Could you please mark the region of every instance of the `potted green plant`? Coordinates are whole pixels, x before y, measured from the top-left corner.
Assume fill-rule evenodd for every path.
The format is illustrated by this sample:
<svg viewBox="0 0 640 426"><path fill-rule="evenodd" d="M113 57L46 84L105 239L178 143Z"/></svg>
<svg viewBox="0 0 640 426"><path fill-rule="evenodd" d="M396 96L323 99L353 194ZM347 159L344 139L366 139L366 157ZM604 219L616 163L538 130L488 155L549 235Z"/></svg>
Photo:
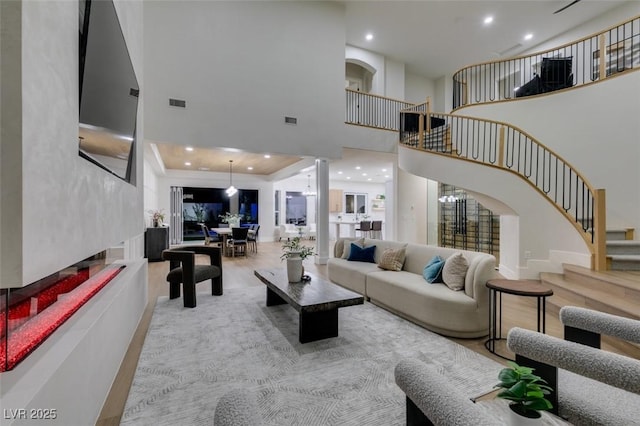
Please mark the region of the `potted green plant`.
<svg viewBox="0 0 640 426"><path fill-rule="evenodd" d="M529 367L519 365L512 361L508 361L509 366L501 370L498 377L500 381L495 387L504 389L496 397L510 400L509 408L514 413L522 417L530 419L537 419L541 417L540 411L552 409L553 407L550 401L544 398L554 390L547 385L545 380L538 376L533 374L534 369Z"/></svg>
<svg viewBox="0 0 640 426"><path fill-rule="evenodd" d="M304 271L302 261L308 257L314 255L313 248L301 244L301 237L293 237L291 240L284 242L282 247L283 253L281 256L281 260L287 259L287 273L289 282L297 282L301 281Z"/></svg>

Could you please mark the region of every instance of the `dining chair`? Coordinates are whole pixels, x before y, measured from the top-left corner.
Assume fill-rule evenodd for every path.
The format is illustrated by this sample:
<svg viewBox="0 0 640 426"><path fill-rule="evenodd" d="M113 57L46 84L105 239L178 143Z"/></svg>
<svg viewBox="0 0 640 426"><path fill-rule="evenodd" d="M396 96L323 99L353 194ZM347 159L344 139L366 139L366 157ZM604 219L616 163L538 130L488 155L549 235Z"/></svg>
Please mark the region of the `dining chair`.
<svg viewBox="0 0 640 426"><path fill-rule="evenodd" d="M253 224L250 229L254 232L249 232L247 238L248 243L252 250L257 253L257 247L258 233L260 228L260 224Z"/></svg>
<svg viewBox="0 0 640 426"><path fill-rule="evenodd" d="M237 251L242 254L246 256L247 254L246 248L247 250L248 239L247 241L248 236L249 228L240 228L234 227L232 229L231 238L227 239L227 246L231 251L234 258Z"/></svg>
<svg viewBox="0 0 640 426"><path fill-rule="evenodd" d="M361 221L359 226L360 227L355 229L356 232L360 232L363 237L368 237L370 233L371 229L371 221Z"/></svg>
<svg viewBox="0 0 640 426"><path fill-rule="evenodd" d="M217 243L219 244L221 240L220 239L219 235L214 232L211 231L204 223L200 223L201 228L204 236L206 246L211 245L211 243Z"/></svg>
<svg viewBox="0 0 640 426"><path fill-rule="evenodd" d="M371 238L378 239L383 239L382 236L382 222L381 220L371 221Z"/></svg>

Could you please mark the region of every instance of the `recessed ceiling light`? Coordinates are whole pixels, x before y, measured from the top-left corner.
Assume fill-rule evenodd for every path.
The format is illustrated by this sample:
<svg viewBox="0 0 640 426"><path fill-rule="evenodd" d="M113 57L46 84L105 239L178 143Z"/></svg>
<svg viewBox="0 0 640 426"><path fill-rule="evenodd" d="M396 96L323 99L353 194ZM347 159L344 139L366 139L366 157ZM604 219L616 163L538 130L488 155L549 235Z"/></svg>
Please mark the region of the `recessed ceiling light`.
<svg viewBox="0 0 640 426"><path fill-rule="evenodd" d="M384 168L380 171L385 172L388 170L385 168Z"/></svg>
<svg viewBox="0 0 640 426"><path fill-rule="evenodd" d="M203 171L207 171L211 169L207 167L200 167L199 170Z"/></svg>
<svg viewBox="0 0 640 426"><path fill-rule="evenodd" d="M184 162L185 166L191 166L191 162L185 162L185 164Z"/></svg>
<svg viewBox="0 0 640 426"><path fill-rule="evenodd" d="M491 16L487 16L484 20L484 24L487 25L492 23L494 18Z"/></svg>
<svg viewBox="0 0 640 426"><path fill-rule="evenodd" d="M533 38L533 34L531 33L529 33L524 36L524 40L531 40Z"/></svg>
<svg viewBox="0 0 640 426"><path fill-rule="evenodd" d="M266 159L271 158L271 155L267 154L266 154L265 153L264 158L268 158Z"/></svg>
<svg viewBox="0 0 640 426"><path fill-rule="evenodd" d="M366 179L369 181L370 181L373 179L371 178Z"/></svg>
<svg viewBox="0 0 640 426"><path fill-rule="evenodd" d="M369 33L365 35L365 37L367 41L371 41L374 37L373 38L373 34Z"/></svg>
<svg viewBox="0 0 640 426"><path fill-rule="evenodd" d="M184 149L187 151L191 152L195 149L192 147L188 146Z"/></svg>
<svg viewBox="0 0 640 426"><path fill-rule="evenodd" d="M362 176L367 176L367 173L362 173Z"/></svg>
<svg viewBox="0 0 640 426"><path fill-rule="evenodd" d="M350 180L352 178L348 176L348 177L345 178L348 180Z"/></svg>
<svg viewBox="0 0 640 426"><path fill-rule="evenodd" d="M389 175L385 175L385 178L389 178L390 176Z"/></svg>
<svg viewBox="0 0 640 426"><path fill-rule="evenodd" d="M247 169L249 170L253 170L253 167L252 166L248 166Z"/></svg>
<svg viewBox="0 0 640 426"><path fill-rule="evenodd" d="M344 173L341 171L336 172L340 175Z"/></svg>
<svg viewBox="0 0 640 426"><path fill-rule="evenodd" d="M356 170L360 170L362 168L360 166L356 166L355 168Z"/></svg>

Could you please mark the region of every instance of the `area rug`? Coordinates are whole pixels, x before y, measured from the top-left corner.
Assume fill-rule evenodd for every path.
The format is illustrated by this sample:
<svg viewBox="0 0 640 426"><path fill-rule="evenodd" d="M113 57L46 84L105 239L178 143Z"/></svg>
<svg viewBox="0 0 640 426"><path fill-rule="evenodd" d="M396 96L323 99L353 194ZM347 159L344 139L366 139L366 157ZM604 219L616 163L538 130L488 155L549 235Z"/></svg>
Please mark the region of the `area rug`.
<svg viewBox="0 0 640 426"><path fill-rule="evenodd" d="M265 425L400 425L405 423L405 395L394 382L394 368L403 358L414 357L432 365L470 397L491 391L502 365L368 303L339 309L339 337L303 344L298 343L298 313L288 305L265 307L265 287L227 288L223 296L215 297L203 292L197 295L198 305L193 309L183 308L181 299L160 298L157 303L123 415L121 425L211 425L216 404L220 396L233 389L242 388L254 391Z"/></svg>

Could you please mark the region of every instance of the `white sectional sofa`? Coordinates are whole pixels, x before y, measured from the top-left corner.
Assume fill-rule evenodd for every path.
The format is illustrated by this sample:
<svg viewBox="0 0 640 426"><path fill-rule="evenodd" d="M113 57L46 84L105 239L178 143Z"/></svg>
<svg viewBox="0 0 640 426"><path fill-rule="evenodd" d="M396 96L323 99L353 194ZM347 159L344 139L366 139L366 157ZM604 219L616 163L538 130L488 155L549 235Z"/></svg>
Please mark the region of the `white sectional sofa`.
<svg viewBox="0 0 640 426"><path fill-rule="evenodd" d="M489 295L485 283L496 275L494 256L484 253L409 243L404 243L371 239L364 239L364 247L376 246L374 258L376 263L353 261L341 258L346 247L350 247L351 242L359 240L354 238L342 238L337 241L334 247L334 257L328 260L328 274L330 281L364 295L367 300L428 329L443 335L462 338L475 338L487 335L489 330ZM456 253L462 253L468 264L463 291L454 291L443 283L428 283L423 277L423 268L436 255L446 259ZM378 265L385 249L390 248L396 250L405 247L405 259L401 271L382 270Z"/></svg>

